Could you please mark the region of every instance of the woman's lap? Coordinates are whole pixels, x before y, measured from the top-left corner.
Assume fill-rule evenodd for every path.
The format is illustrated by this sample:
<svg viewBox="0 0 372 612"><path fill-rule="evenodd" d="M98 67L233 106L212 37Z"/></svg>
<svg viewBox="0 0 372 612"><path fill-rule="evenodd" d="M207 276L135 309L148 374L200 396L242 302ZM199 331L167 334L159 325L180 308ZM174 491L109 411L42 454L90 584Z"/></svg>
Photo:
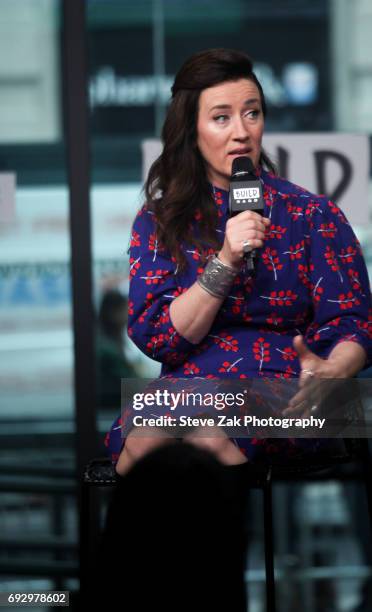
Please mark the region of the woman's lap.
<svg viewBox="0 0 372 612"><path fill-rule="evenodd" d="M242 437L237 438L230 438L249 461L260 463L285 462L297 458L301 456L319 452L325 449L331 449L332 441L325 439L317 439L285 438L265 439ZM110 431L106 436L105 443L107 453L113 464L116 464L126 442L126 437L122 437L121 417L119 416L114 422Z"/></svg>

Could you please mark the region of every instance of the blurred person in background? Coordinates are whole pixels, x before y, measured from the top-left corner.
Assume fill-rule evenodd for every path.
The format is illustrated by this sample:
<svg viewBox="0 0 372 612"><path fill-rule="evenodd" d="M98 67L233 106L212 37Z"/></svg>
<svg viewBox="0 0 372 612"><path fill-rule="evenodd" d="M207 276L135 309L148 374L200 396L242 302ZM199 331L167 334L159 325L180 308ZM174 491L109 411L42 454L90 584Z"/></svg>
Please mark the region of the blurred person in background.
<svg viewBox="0 0 372 612"><path fill-rule="evenodd" d="M115 289L110 289L103 294L100 302L97 320L96 347L97 378L98 396L98 407L108 409L120 409L121 401L121 379L130 378L136 378L138 374L135 367L128 359L125 354L125 342L128 313L128 300L121 292Z"/></svg>

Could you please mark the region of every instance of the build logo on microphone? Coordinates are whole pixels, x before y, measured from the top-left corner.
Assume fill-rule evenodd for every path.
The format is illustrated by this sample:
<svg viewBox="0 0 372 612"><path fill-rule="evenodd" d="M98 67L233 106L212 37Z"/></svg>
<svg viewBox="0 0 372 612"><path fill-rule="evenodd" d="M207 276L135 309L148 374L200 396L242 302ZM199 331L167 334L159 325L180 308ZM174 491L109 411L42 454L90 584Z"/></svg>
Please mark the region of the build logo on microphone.
<svg viewBox="0 0 372 612"><path fill-rule="evenodd" d="M245 187L243 188L233 188L233 198L239 203L247 203L245 202L254 203L258 203L260 196L260 191L258 187Z"/></svg>

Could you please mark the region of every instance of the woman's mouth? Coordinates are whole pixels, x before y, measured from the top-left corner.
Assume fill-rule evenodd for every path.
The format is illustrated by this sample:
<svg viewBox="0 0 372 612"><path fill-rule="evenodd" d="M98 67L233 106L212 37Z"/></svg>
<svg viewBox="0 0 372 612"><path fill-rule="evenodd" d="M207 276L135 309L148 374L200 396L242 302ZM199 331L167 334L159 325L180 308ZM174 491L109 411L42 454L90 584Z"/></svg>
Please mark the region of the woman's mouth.
<svg viewBox="0 0 372 612"><path fill-rule="evenodd" d="M238 148L240 149L234 149L234 150L229 152L228 155L241 156L247 155L247 156L251 154L252 150L253 149L242 148Z"/></svg>

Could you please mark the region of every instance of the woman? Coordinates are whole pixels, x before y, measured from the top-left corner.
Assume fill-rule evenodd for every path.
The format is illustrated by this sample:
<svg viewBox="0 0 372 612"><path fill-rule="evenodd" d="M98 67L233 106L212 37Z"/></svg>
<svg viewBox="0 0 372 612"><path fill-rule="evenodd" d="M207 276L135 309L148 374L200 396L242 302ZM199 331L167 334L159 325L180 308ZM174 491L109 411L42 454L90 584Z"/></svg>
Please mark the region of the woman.
<svg viewBox="0 0 372 612"><path fill-rule="evenodd" d="M193 55L178 72L172 90L172 98L163 129L164 150L151 168L146 185L146 203L139 212L134 223L130 251L131 280L129 298L129 336L147 355L162 362L162 376L187 377L299 377L299 387L304 390L316 378L350 378L364 367L371 354L371 344L368 332L368 311L370 304L368 277L359 244L342 212L332 203L276 176L273 165L261 147L266 105L262 88L253 72L251 60L241 52L223 49L212 49ZM250 156L264 189L265 207L263 216L246 210L232 218L228 218L228 194L232 163L235 157ZM161 436L135 437L135 429L126 437L125 447L120 436L121 421L116 421L106 441L118 474L124 474L136 459L161 443L170 443L171 435L164 431ZM186 436L192 443L210 448L225 465L240 465L256 453L252 440L235 440L218 436L201 437L197 432ZM244 255L247 246L260 251L255 278L251 278L245 270ZM301 390L288 407L288 413L301 413ZM285 453L285 441L276 447Z"/></svg>

